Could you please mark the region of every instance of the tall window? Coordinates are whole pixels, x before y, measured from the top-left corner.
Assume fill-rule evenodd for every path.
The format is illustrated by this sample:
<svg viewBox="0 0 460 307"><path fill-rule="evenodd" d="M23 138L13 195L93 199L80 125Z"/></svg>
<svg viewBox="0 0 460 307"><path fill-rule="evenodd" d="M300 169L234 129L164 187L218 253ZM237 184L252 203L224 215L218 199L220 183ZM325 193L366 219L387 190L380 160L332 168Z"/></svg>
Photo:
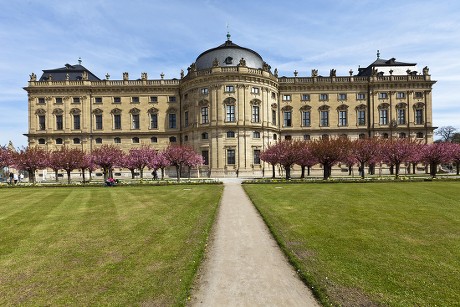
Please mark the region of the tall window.
<svg viewBox="0 0 460 307"><path fill-rule="evenodd" d="M310 111L302 111L302 126L307 127L311 125L311 120Z"/></svg>
<svg viewBox="0 0 460 307"><path fill-rule="evenodd" d="M206 124L209 123L209 108L207 107L202 107L201 110L201 122L202 124Z"/></svg>
<svg viewBox="0 0 460 307"><path fill-rule="evenodd" d="M190 112L186 111L184 113L184 125L186 128L189 124L189 113Z"/></svg>
<svg viewBox="0 0 460 307"><path fill-rule="evenodd" d="M260 164L260 150L258 149L254 149L253 154L253 164Z"/></svg>
<svg viewBox="0 0 460 307"><path fill-rule="evenodd" d="M260 121L259 114L259 106L253 105L252 108L252 122L257 123Z"/></svg>
<svg viewBox="0 0 460 307"><path fill-rule="evenodd" d="M132 116L132 129L140 129L140 121L139 114L134 114L130 115Z"/></svg>
<svg viewBox="0 0 460 307"><path fill-rule="evenodd" d="M201 88L201 93L202 95L206 95L210 92L208 92L208 88Z"/></svg>
<svg viewBox="0 0 460 307"><path fill-rule="evenodd" d="M114 114L114 129L118 129L117 130L121 129L121 114Z"/></svg>
<svg viewBox="0 0 460 307"><path fill-rule="evenodd" d="M380 109L379 112L379 121L380 125L387 125L388 123L388 109Z"/></svg>
<svg viewBox="0 0 460 307"><path fill-rule="evenodd" d="M366 113L365 110L358 110L358 125L365 125L366 122L365 117Z"/></svg>
<svg viewBox="0 0 460 307"><path fill-rule="evenodd" d="M283 112L284 116L284 126L287 127L291 127L292 125L292 111L288 110L287 110Z"/></svg>
<svg viewBox="0 0 460 307"><path fill-rule="evenodd" d="M406 110L402 108L398 109L397 110L397 119L398 125L405 125L406 123Z"/></svg>
<svg viewBox="0 0 460 307"><path fill-rule="evenodd" d="M347 111L345 110L340 110L339 113L339 126L347 126Z"/></svg>
<svg viewBox="0 0 460 307"><path fill-rule="evenodd" d="M151 113L150 116L150 128L153 129L157 129L158 127L158 114L156 113Z"/></svg>
<svg viewBox="0 0 460 307"><path fill-rule="evenodd" d="M45 130L46 128L46 126L45 115L39 115L38 118L38 130Z"/></svg>
<svg viewBox="0 0 460 307"><path fill-rule="evenodd" d="M234 165L235 163L235 150L233 149L227 149L227 164L230 165Z"/></svg>
<svg viewBox="0 0 460 307"><path fill-rule="evenodd" d="M174 113L169 113L168 117L169 119L169 128L171 129L175 129L177 127L176 120L176 114Z"/></svg>
<svg viewBox="0 0 460 307"><path fill-rule="evenodd" d="M226 105L226 121L229 122L235 122L235 106L233 105Z"/></svg>
<svg viewBox="0 0 460 307"><path fill-rule="evenodd" d="M202 151L203 165L209 165L209 152L208 150L204 150Z"/></svg>
<svg viewBox="0 0 460 307"><path fill-rule="evenodd" d="M325 126L329 126L329 111L325 110L321 110L323 111L320 111L320 126L327 127Z"/></svg>
<svg viewBox="0 0 460 307"><path fill-rule="evenodd" d="M63 115L59 115L61 114L57 115L56 116L56 129L58 130L62 130L63 128Z"/></svg>
<svg viewBox="0 0 460 307"><path fill-rule="evenodd" d="M73 129L75 130L79 130L81 129L80 120L80 114L74 114L73 117Z"/></svg>
<svg viewBox="0 0 460 307"><path fill-rule="evenodd" d="M272 110L272 125L276 125L277 121L277 114L276 110Z"/></svg>
<svg viewBox="0 0 460 307"><path fill-rule="evenodd" d="M96 125L95 129L97 130L101 130L103 129L103 125L102 114L96 114L95 117L95 125Z"/></svg>
<svg viewBox="0 0 460 307"><path fill-rule="evenodd" d="M423 109L416 109L415 112L415 124L416 124L420 125L424 123L423 116Z"/></svg>

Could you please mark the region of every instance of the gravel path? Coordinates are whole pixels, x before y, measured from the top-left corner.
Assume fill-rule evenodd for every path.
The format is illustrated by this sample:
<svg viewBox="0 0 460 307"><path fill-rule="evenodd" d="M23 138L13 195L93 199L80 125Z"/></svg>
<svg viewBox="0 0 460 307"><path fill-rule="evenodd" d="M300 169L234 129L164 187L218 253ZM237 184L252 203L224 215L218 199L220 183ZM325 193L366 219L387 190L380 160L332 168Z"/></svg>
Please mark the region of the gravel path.
<svg viewBox="0 0 460 307"><path fill-rule="evenodd" d="M227 180L225 184L224 191L214 231L214 236L211 240L203 267L198 279L196 290L191 299L191 306L319 306L308 289L297 276L294 270L288 263L260 216L248 198L239 182L234 180Z"/></svg>

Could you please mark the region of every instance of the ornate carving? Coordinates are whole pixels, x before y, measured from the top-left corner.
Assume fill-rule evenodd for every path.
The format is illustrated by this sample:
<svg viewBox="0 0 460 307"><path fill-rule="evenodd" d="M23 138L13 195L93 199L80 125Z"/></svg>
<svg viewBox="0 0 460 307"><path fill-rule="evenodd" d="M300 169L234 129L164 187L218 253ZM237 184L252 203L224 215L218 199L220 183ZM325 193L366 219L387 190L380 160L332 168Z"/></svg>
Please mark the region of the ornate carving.
<svg viewBox="0 0 460 307"><path fill-rule="evenodd" d="M382 104L378 105L378 109L388 109L390 105L387 103L380 103Z"/></svg>
<svg viewBox="0 0 460 307"><path fill-rule="evenodd" d="M364 104L361 104L355 107L357 108L354 109L359 110L366 110L367 108L368 107Z"/></svg>
<svg viewBox="0 0 460 307"><path fill-rule="evenodd" d="M181 69L180 74L181 79L184 78L184 71L185 70Z"/></svg>
<svg viewBox="0 0 460 307"><path fill-rule="evenodd" d="M403 102L402 103L398 103L396 106L397 109L405 109L407 106L407 104Z"/></svg>
<svg viewBox="0 0 460 307"><path fill-rule="evenodd" d="M278 70L276 67L274 71L274 76L277 77L278 77Z"/></svg>
<svg viewBox="0 0 460 307"><path fill-rule="evenodd" d="M37 109L35 112L35 114L40 115L45 115L46 114L46 110L42 109Z"/></svg>
<svg viewBox="0 0 460 307"><path fill-rule="evenodd" d="M282 111L290 111L294 108L291 106L284 106L282 109Z"/></svg>
<svg viewBox="0 0 460 307"><path fill-rule="evenodd" d="M311 110L311 106L307 105L305 105L301 107L300 110L303 111L307 111Z"/></svg>
<svg viewBox="0 0 460 307"><path fill-rule="evenodd" d="M312 69L311 73L311 77L318 77L318 70L316 69Z"/></svg>
<svg viewBox="0 0 460 307"><path fill-rule="evenodd" d="M124 72L123 75L123 80L125 81L129 80L129 76L128 72Z"/></svg>
<svg viewBox="0 0 460 307"><path fill-rule="evenodd" d="M272 108L276 109L277 107L277 103L272 103L271 106Z"/></svg>
<svg viewBox="0 0 460 307"><path fill-rule="evenodd" d="M250 101L250 104L253 105L260 105L261 104L261 100L257 99L254 99Z"/></svg>
<svg viewBox="0 0 460 307"><path fill-rule="evenodd" d="M371 76L375 77L375 75L376 77L378 73L378 69L374 68L372 68Z"/></svg>
<svg viewBox="0 0 460 307"><path fill-rule="evenodd" d="M235 105L236 103L236 99L232 97L230 97L226 98L223 102L224 104L229 105Z"/></svg>
<svg viewBox="0 0 460 307"><path fill-rule="evenodd" d="M122 110L118 108L114 108L116 109L111 110L111 114L117 115L122 113Z"/></svg>
<svg viewBox="0 0 460 307"><path fill-rule="evenodd" d="M55 109L54 109L52 113L53 114L57 115L61 115L63 114L63 110L59 108Z"/></svg>
<svg viewBox="0 0 460 307"><path fill-rule="evenodd" d="M340 110L344 111L348 109L348 105L344 104L342 104L338 106L337 109L339 112Z"/></svg>
<svg viewBox="0 0 460 307"><path fill-rule="evenodd" d="M130 109L129 113L134 114L139 114L140 112L141 111L137 108L134 108Z"/></svg>
<svg viewBox="0 0 460 307"><path fill-rule="evenodd" d="M95 108L97 109L93 110L93 114L99 115L103 113L103 110L99 109L100 108Z"/></svg>
<svg viewBox="0 0 460 307"><path fill-rule="evenodd" d="M263 63L262 67L263 71L268 71L266 72L270 71L271 67L271 66L267 64L269 63L264 62Z"/></svg>
<svg viewBox="0 0 460 307"><path fill-rule="evenodd" d="M172 107L171 107L167 109L167 113L176 113L177 112L176 108Z"/></svg>
<svg viewBox="0 0 460 307"><path fill-rule="evenodd" d="M209 101L207 100L200 100L198 103L199 106L207 106L209 105Z"/></svg>
<svg viewBox="0 0 460 307"><path fill-rule="evenodd" d="M148 77L146 72L142 72L141 74L141 78L143 81L147 80Z"/></svg>
<svg viewBox="0 0 460 307"><path fill-rule="evenodd" d="M70 80L70 76L69 73L66 73L65 80L68 81Z"/></svg>
<svg viewBox="0 0 460 307"><path fill-rule="evenodd" d="M424 76L429 75L429 70L428 66L425 66L423 69L423 75L426 75Z"/></svg>
<svg viewBox="0 0 460 307"><path fill-rule="evenodd" d="M153 107L149 109L148 109L147 113L152 114L158 113L159 111L157 108Z"/></svg>
<svg viewBox="0 0 460 307"><path fill-rule="evenodd" d="M82 80L88 80L88 72L87 71L83 71L82 74Z"/></svg>
<svg viewBox="0 0 460 307"><path fill-rule="evenodd" d="M30 75L30 81L36 81L37 77L36 74L32 72Z"/></svg>
<svg viewBox="0 0 460 307"><path fill-rule="evenodd" d="M243 58L241 58L239 62L238 66L245 67L246 67L246 60Z"/></svg>
<svg viewBox="0 0 460 307"><path fill-rule="evenodd" d="M330 106L326 105L323 105L319 107L318 110L321 111L326 111L330 109Z"/></svg>
<svg viewBox="0 0 460 307"><path fill-rule="evenodd" d="M81 114L81 110L77 108L72 108L69 113L72 114L76 115Z"/></svg>
<svg viewBox="0 0 460 307"><path fill-rule="evenodd" d="M214 58L213 62L212 63L213 68L214 67L218 67L219 66L219 62L217 58Z"/></svg>
<svg viewBox="0 0 460 307"><path fill-rule="evenodd" d="M415 103L413 106L414 109L423 109L425 105L423 102L417 102L419 103Z"/></svg>
<svg viewBox="0 0 460 307"><path fill-rule="evenodd" d="M331 69L330 72L330 77L336 77L336 70L335 69Z"/></svg>

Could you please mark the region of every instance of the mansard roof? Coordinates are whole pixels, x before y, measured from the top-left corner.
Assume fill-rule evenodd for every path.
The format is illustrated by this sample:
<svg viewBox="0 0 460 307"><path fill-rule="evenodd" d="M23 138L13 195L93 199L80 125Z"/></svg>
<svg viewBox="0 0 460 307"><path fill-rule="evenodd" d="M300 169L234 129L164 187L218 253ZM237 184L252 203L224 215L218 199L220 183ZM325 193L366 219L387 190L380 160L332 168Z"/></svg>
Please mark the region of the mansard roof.
<svg viewBox="0 0 460 307"><path fill-rule="evenodd" d="M405 66L403 67L411 66L415 66L418 64L414 63L408 63L396 61L396 59L392 58L388 60L382 59L378 57L375 61L365 68L359 68L358 75L359 76L370 76L372 75L372 71L374 68L383 67L388 67Z"/></svg>
<svg viewBox="0 0 460 307"><path fill-rule="evenodd" d="M51 75L51 80L56 81L65 81L68 74L68 80L82 80L82 76L83 72L87 72L88 76L88 80L93 81L99 81L100 79L83 66L80 64L73 65L65 64L65 66L61 68L43 70L43 73L39 80L40 81L48 81Z"/></svg>

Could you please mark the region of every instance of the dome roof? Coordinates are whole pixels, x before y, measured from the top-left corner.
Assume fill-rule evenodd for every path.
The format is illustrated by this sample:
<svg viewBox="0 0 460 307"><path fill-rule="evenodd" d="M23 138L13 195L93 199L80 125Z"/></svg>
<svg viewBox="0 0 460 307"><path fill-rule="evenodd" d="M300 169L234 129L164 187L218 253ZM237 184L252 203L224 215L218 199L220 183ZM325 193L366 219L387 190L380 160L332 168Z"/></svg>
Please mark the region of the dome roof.
<svg viewBox="0 0 460 307"><path fill-rule="evenodd" d="M195 62L196 68L197 70L208 69L212 67L215 59L217 59L220 66L237 66L243 57L246 62L246 66L251 68L262 69L264 62L261 56L256 52L252 50L247 48L241 47L233 43L230 39L230 34L227 34L227 41L223 44L215 48L210 49L200 54L197 58Z"/></svg>

